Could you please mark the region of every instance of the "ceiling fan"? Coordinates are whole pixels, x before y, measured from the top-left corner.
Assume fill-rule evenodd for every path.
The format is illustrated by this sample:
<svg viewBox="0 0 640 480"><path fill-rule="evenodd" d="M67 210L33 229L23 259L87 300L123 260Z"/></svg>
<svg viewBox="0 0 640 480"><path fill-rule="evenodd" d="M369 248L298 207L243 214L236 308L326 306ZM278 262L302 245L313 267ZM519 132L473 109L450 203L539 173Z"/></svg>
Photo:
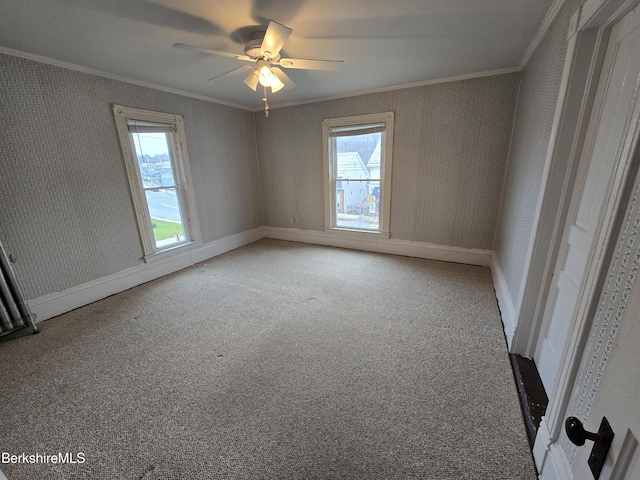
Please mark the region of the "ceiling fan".
<svg viewBox="0 0 640 480"><path fill-rule="evenodd" d="M313 70L338 71L342 69L343 61L329 60L321 60L286 58L281 57L280 52L284 44L292 32L292 29L276 22L270 21L266 32L255 32L252 39L245 44L244 51L245 55L229 53L181 43L175 43L173 47L202 52L208 54L223 56L234 58L252 63L214 77L208 80L214 80L227 75L250 71L244 82L248 86L256 92L258 84L264 86L265 113L268 117L268 107L266 95L268 87L274 93L282 89L295 88L296 84L278 67Z"/></svg>

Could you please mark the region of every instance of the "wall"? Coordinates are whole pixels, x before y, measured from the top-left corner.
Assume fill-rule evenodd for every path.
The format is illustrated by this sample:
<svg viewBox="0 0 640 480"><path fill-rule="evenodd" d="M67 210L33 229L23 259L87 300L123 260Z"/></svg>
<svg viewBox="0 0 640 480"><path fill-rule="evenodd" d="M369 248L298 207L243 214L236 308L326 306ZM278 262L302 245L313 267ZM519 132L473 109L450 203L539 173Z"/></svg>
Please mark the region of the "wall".
<svg viewBox="0 0 640 480"><path fill-rule="evenodd" d="M502 209L499 221L495 245L495 252L512 302L517 308L525 268L540 191L541 183L546 160L567 49L570 18L585 0L566 0L545 36L523 70L511 150L508 163Z"/></svg>
<svg viewBox="0 0 640 480"><path fill-rule="evenodd" d="M423 86L270 110L269 119L256 112L256 124L265 226L320 231L324 228L324 205L322 143L322 119L394 111L395 121L390 226L391 238L464 248L493 249L515 106L518 92L519 73L512 73Z"/></svg>
<svg viewBox="0 0 640 480"><path fill-rule="evenodd" d="M210 242L262 226L253 113L221 105L6 55L0 53L0 238L17 261L15 267L26 296L31 299L93 281L142 264L142 252L122 157L111 109L111 103L183 115L203 243Z"/></svg>

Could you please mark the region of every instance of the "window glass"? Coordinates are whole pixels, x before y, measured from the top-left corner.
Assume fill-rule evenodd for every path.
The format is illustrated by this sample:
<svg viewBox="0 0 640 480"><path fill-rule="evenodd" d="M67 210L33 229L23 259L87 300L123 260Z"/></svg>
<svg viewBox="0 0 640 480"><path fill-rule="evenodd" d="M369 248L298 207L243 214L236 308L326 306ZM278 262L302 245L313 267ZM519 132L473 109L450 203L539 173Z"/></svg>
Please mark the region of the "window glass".
<svg viewBox="0 0 640 480"><path fill-rule="evenodd" d="M324 120L324 133L326 145L325 171L328 189L325 209L330 210L326 216L328 224L326 228L369 231L388 233L388 200L390 182L391 150L389 142L392 134L393 114L385 114Z"/></svg>
<svg viewBox="0 0 640 480"><path fill-rule="evenodd" d="M138 132L134 130L130 132L135 150L151 222L153 237L157 248L165 248L185 241L183 218L179 200L179 191L174 178L170 145L171 133L165 132Z"/></svg>

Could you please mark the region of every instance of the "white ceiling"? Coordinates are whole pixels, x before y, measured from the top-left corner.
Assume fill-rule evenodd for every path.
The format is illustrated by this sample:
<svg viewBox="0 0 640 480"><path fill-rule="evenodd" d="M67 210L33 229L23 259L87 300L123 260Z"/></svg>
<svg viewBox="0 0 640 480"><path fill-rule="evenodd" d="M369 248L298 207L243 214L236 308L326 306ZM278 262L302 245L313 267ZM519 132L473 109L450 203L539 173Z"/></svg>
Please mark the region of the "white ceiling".
<svg viewBox="0 0 640 480"><path fill-rule="evenodd" d="M271 19L294 29L282 51L283 56L298 58L344 60L342 72L285 70L298 87L270 95L270 106L302 102L443 79L518 68L554 0L111 0L0 0L0 51L43 57L56 63L69 64L146 84L188 93L251 109L262 108L262 91L251 91L242 81L245 75L229 75L211 82L207 79L247 64L239 60L173 48L173 43L184 43L241 54L244 42L254 30L264 30Z"/></svg>

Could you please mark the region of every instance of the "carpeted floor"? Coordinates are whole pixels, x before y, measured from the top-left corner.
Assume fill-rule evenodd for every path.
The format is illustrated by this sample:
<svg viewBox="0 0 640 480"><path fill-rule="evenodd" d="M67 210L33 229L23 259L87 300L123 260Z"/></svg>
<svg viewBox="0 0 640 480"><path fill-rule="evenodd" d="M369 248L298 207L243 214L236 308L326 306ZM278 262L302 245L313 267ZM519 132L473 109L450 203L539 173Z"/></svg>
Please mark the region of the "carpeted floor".
<svg viewBox="0 0 640 480"><path fill-rule="evenodd" d="M83 453L84 464L0 464L7 479L403 479L535 479L535 474L488 268L267 240L262 240L185 270L143 285L40 324L41 333L0 341L0 451L16 455Z"/></svg>

